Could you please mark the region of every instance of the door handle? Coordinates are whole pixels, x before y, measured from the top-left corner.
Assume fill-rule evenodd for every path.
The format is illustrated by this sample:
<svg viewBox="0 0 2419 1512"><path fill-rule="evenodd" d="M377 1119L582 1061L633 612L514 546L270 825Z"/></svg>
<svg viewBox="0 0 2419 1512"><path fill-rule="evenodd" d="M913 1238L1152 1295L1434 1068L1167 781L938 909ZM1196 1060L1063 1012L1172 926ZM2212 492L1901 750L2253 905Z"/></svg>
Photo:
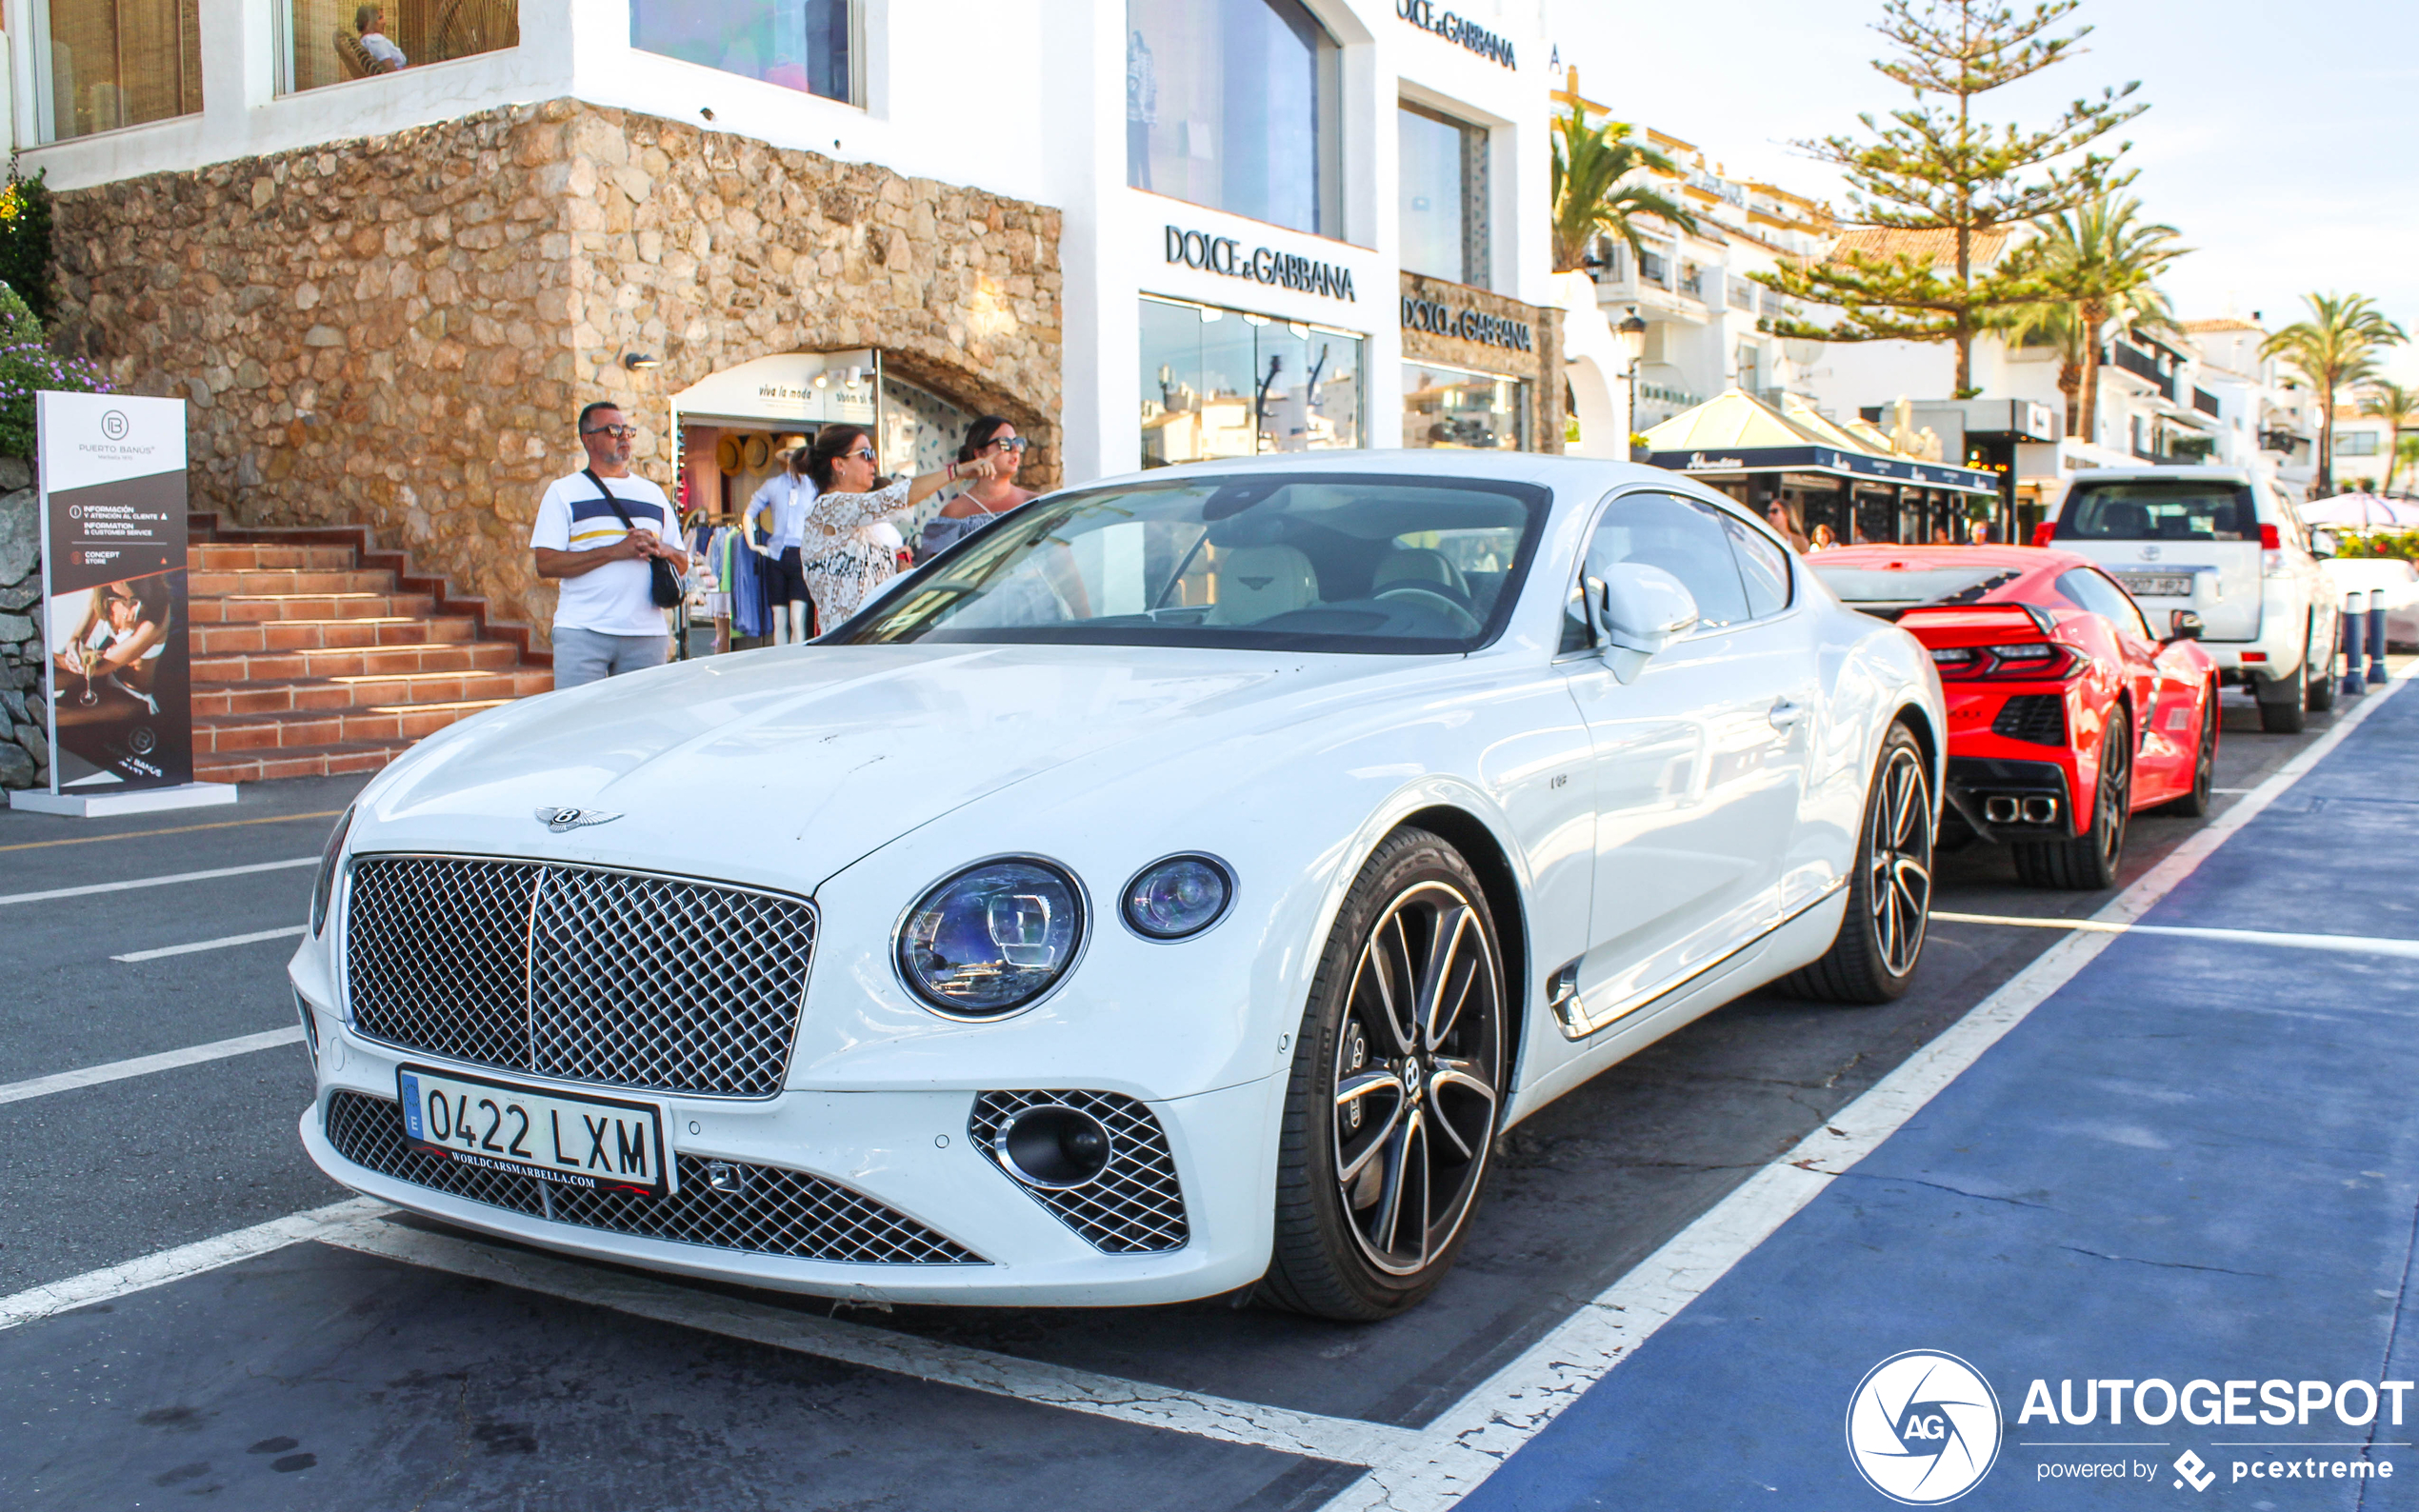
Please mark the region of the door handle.
<svg viewBox="0 0 2419 1512"><path fill-rule="evenodd" d="M1775 702L1768 713L1768 718L1774 730L1785 732L1801 721L1807 712L1805 708L1785 699Z"/></svg>

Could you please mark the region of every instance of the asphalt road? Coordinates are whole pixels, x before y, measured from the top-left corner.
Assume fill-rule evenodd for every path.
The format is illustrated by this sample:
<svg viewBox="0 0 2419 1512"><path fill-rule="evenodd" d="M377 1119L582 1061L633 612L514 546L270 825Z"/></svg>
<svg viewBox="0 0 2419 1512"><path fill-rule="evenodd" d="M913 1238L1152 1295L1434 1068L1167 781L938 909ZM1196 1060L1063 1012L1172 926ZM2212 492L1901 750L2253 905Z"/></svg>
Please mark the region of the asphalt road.
<svg viewBox="0 0 2419 1512"><path fill-rule="evenodd" d="M0 1333L0 1505L119 1508L215 1494L247 1507L1316 1507L1361 1474L1329 1459L1064 1410L1016 1393L960 1389L325 1243L304 1243ZM1130 1381L1368 1423L1420 1427L1886 1074L2059 938L2053 930L1936 923L1916 988L1895 1005L1844 1010L1760 993L1721 1009L1601 1077L1516 1128L1460 1266L1426 1306L1390 1323L1350 1329L1221 1302L1123 1311L918 1309L847 1317L894 1333ZM6 903L5 895L312 858L359 778L252 786L236 807L86 823L0 811L0 1084L291 1025L284 938L126 964L112 956L296 925L307 908L309 865L50 901ZM0 1237L0 1297L343 1199L300 1153L292 1124L310 1092L303 1050L286 1046L0 1104L0 1176L10 1195ZM2108 897L2020 887L2004 852L1981 845L1943 857L1935 906L1966 913L2081 917ZM2228 700L2218 786L2245 790L2326 731L2325 715L2302 737L2267 736L2239 694ZM2200 822L2138 816L2125 880L2149 869ZM688 1295L820 1319L829 1302L686 1286ZM2296 921L2242 919L2239 927L2295 928Z"/></svg>

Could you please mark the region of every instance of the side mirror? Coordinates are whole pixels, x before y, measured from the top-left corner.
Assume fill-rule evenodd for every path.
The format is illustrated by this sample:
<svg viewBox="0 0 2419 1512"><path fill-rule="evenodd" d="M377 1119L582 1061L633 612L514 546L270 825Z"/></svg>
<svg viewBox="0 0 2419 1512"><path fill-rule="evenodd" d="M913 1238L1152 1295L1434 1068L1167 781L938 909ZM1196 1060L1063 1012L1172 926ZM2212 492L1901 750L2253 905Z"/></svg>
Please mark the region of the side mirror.
<svg viewBox="0 0 2419 1512"><path fill-rule="evenodd" d="M2170 611L2170 631L2167 639L2169 643L2185 640L2199 641L2203 636L2205 627L2203 620L2196 612L2187 609L2175 609Z"/></svg>
<svg viewBox="0 0 2419 1512"><path fill-rule="evenodd" d="M2314 557L2332 558L2338 553L2338 540L2334 533L2322 527L2311 527L2309 534L2309 549Z"/></svg>
<svg viewBox="0 0 2419 1512"><path fill-rule="evenodd" d="M1691 593L1676 576L1661 568L1638 563L1620 563L1608 566L1603 576L1589 576L1585 585L1590 619L1602 652L1621 682L1629 682L1649 660L1694 629L1702 616Z"/></svg>

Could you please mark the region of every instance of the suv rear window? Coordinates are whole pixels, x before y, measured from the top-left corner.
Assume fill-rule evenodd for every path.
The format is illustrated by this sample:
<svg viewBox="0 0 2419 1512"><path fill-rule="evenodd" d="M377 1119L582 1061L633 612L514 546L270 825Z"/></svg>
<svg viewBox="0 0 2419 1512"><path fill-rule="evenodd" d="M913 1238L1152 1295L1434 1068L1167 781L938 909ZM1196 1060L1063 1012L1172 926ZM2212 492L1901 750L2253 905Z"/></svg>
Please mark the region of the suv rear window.
<svg viewBox="0 0 2419 1512"><path fill-rule="evenodd" d="M2235 542L2259 539L2259 528L2249 487L2222 480L2077 481L2058 519L2055 536L2060 539L2137 541L2153 540Z"/></svg>

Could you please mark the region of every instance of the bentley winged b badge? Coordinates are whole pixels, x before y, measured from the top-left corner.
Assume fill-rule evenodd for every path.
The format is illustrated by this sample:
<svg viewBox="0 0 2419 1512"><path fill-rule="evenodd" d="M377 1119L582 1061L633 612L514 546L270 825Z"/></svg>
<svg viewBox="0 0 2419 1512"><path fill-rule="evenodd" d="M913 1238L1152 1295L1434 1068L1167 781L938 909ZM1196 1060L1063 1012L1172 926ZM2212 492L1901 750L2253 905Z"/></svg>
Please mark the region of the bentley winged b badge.
<svg viewBox="0 0 2419 1512"><path fill-rule="evenodd" d="M552 833L564 833L573 828L603 824L622 817L620 813L571 807L554 807L543 806L534 810L534 817L546 825Z"/></svg>

